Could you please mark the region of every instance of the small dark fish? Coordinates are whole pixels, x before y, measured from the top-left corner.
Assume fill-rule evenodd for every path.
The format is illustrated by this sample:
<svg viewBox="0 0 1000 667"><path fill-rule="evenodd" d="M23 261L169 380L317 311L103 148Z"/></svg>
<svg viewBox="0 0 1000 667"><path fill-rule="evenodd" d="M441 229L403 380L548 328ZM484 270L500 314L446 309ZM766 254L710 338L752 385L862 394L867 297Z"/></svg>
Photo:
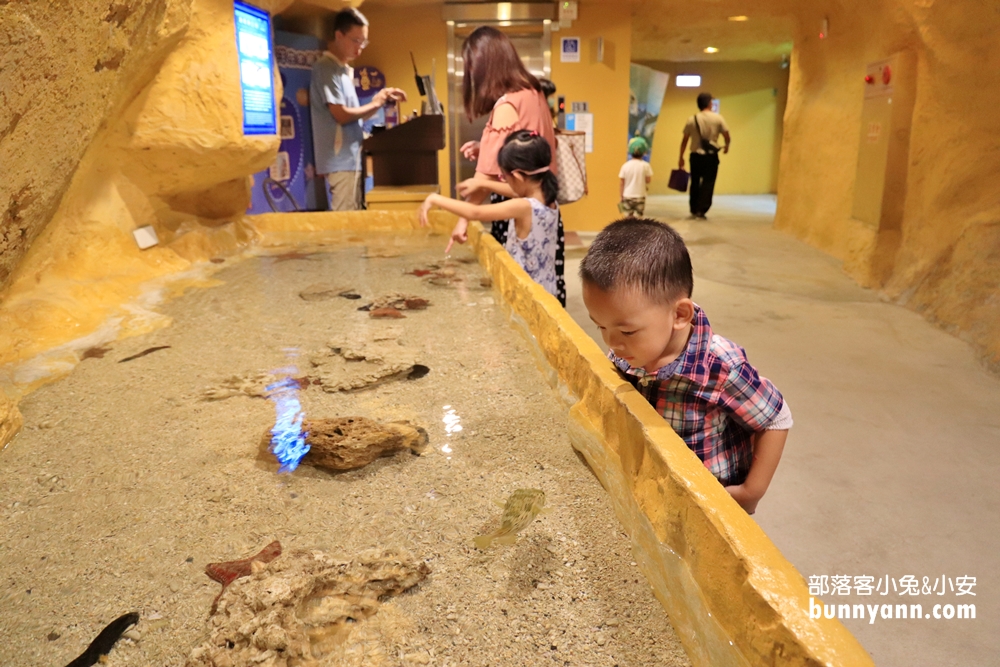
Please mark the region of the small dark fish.
<svg viewBox="0 0 1000 667"><path fill-rule="evenodd" d="M219 264L225 262L224 258L217 257L215 258L211 258L209 262Z"/></svg>
<svg viewBox="0 0 1000 667"><path fill-rule="evenodd" d="M113 621L104 628L95 639L81 655L66 666L69 667L90 667L100 662L101 658L109 653L113 646L130 627L139 622L139 613L133 612L121 616Z"/></svg>
<svg viewBox="0 0 1000 667"><path fill-rule="evenodd" d="M356 309L359 311L370 311L373 304L370 303L366 305L358 308Z"/></svg>
<svg viewBox="0 0 1000 667"><path fill-rule="evenodd" d="M415 364L410 372L407 377L407 379L412 380L418 379L423 377L428 374L430 369L426 365Z"/></svg>
<svg viewBox="0 0 1000 667"><path fill-rule="evenodd" d="M353 292L346 292L339 294L340 297L351 300L356 300L361 298L360 294Z"/></svg>
<svg viewBox="0 0 1000 667"><path fill-rule="evenodd" d="M149 348L141 352L131 356L119 360L119 363L127 362L147 355L157 351L170 348L172 346L166 345L161 346L157 346Z"/></svg>
<svg viewBox="0 0 1000 667"><path fill-rule="evenodd" d="M414 276L421 277L425 276L431 273L431 270L421 269L415 269L409 272L409 274Z"/></svg>

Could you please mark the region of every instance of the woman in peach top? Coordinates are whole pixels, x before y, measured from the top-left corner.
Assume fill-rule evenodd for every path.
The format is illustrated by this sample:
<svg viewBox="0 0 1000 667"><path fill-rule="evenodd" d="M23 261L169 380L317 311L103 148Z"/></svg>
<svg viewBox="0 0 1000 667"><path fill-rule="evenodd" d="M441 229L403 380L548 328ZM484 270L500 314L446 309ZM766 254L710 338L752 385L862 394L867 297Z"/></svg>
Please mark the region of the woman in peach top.
<svg viewBox="0 0 1000 667"><path fill-rule="evenodd" d="M468 159L477 161L475 176L457 184L458 196L480 205L489 197L494 202L517 196L502 180L497 156L507 137L514 132L524 129L539 134L549 143L553 156L550 168L555 172L555 137L550 109L538 80L525 67L508 37L495 28L484 26L475 30L465 41L463 48L464 71L463 92L465 110L470 119L490 114L480 142L469 142L461 147L462 154ZM558 223L558 244L556 253L557 297L565 306L564 259L564 234L561 216ZM464 243L467 239L468 221L463 218L455 225L446 253L454 242ZM501 245L505 244L510 221L493 221L491 232Z"/></svg>

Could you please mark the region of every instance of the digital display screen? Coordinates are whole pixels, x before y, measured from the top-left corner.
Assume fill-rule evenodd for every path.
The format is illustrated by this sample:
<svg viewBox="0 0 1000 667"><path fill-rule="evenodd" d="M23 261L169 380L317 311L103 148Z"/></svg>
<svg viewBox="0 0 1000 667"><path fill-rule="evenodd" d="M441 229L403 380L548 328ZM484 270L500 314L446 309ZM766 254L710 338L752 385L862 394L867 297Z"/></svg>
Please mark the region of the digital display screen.
<svg viewBox="0 0 1000 667"><path fill-rule="evenodd" d="M271 38L270 16L267 12L236 0L234 7L237 45L243 109L243 130L245 135L276 134L273 67L273 52Z"/></svg>

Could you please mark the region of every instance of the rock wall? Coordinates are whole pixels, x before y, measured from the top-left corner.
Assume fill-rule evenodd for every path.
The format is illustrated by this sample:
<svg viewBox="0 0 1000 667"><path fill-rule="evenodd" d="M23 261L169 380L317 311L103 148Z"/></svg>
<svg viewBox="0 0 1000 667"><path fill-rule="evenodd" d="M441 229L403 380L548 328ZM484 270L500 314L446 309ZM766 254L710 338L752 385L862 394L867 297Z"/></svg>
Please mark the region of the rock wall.
<svg viewBox="0 0 1000 667"><path fill-rule="evenodd" d="M0 3L0 160L5 178L0 179L0 286L7 284L11 273L53 215L88 147L108 118L114 115L151 79L166 53L180 41L190 21L190 1L109 0L87 0L71 3Z"/></svg>
<svg viewBox="0 0 1000 667"><path fill-rule="evenodd" d="M990 83L1000 69L1000 54L995 37L1000 27L1000 6L990 2L927 0L883 0L877 4L846 0L802 5L796 10L796 32L782 151L776 226L842 259L849 274L863 284L878 289L974 344L990 367L1000 369L1000 201L1000 139L994 129L1000 104L1000 88ZM865 65L907 49L916 55L917 75L902 226L888 239L851 217L863 98ZM823 17L829 18L830 34L824 41L817 38Z"/></svg>
<svg viewBox="0 0 1000 667"><path fill-rule="evenodd" d="M0 5L0 25L11 47L3 68L0 155L9 177L0 182L0 204L5 210L0 227L0 316L6 325L0 331L0 365L29 357L95 331L114 310L138 295L143 282L184 271L194 261L209 258L223 246L248 240L241 220L249 202L249 176L270 164L280 142L276 136L244 137L232 2L228 0L126 0L118 2L87 0L68 10L49 9L49 2ZM142 225L153 225L161 244L147 251L139 251L130 233ZM282 10L291 0L255 3L272 12Z"/></svg>

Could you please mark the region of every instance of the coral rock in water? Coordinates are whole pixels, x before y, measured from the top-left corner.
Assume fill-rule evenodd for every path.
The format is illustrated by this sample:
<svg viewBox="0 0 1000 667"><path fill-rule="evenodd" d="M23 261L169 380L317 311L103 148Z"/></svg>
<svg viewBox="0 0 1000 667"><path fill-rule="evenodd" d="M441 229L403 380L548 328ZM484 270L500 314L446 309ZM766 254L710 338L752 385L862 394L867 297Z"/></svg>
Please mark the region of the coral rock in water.
<svg viewBox="0 0 1000 667"><path fill-rule="evenodd" d="M311 448L301 463L317 467L335 470L349 470L362 467L381 457L388 456L407 449L418 454L422 452L428 443L428 435L425 429L404 422L380 423L364 417L342 417L326 419L308 419L303 421L301 429L307 433L306 442ZM269 430L264 433L261 442L262 456L269 446L271 434Z"/></svg>
<svg viewBox="0 0 1000 667"><path fill-rule="evenodd" d="M332 299L339 296L347 298L360 298L355 289L350 287L338 286L322 283L317 283L307 287L299 293L300 298L306 301L315 301Z"/></svg>
<svg viewBox="0 0 1000 667"><path fill-rule="evenodd" d="M191 652L184 667L313 667L354 666L377 667L390 664L390 656L401 650L399 629L407 625L392 617L380 620L378 612L386 599L404 592L422 581L430 573L427 565L402 550L372 550L347 561L335 559L322 552L296 552L282 556L268 564L255 563L252 576L237 581L227 588L219 602L217 613L210 618L209 637Z"/></svg>
<svg viewBox="0 0 1000 667"><path fill-rule="evenodd" d="M426 309L430 302L429 300L419 296L400 293L391 293L379 297L362 308L372 311L389 308L393 308L399 310L421 310Z"/></svg>
<svg viewBox="0 0 1000 667"><path fill-rule="evenodd" d="M310 356L313 372L309 374L316 377L325 392L332 393L369 388L385 380L406 378L413 369L415 361L413 352L400 345L394 338L400 334L394 329L386 332L388 340L376 335L374 344L363 340L339 339L328 343L328 351Z"/></svg>
<svg viewBox="0 0 1000 667"><path fill-rule="evenodd" d="M234 376L225 379L216 385L204 388L201 393L201 400L221 400L240 395L263 398L267 396L266 387L277 381L278 377L270 373L264 372L249 372L242 375Z"/></svg>

